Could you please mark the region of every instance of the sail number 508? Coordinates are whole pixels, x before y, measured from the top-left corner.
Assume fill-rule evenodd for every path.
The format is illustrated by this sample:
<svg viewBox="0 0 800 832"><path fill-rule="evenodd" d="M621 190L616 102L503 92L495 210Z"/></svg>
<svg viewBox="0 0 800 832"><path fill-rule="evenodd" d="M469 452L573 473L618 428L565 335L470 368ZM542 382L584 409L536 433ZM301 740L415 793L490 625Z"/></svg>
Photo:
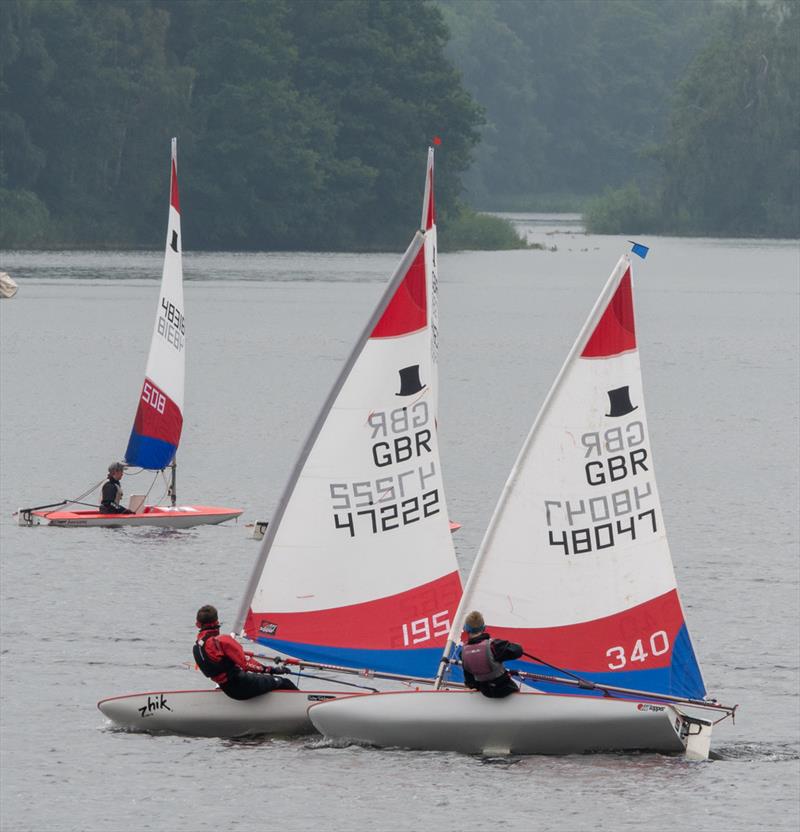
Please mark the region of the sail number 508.
<svg viewBox="0 0 800 832"><path fill-rule="evenodd" d="M450 630L449 610L445 610L434 614L429 618L418 619L402 625L403 642L404 646L421 643L436 637L447 636Z"/></svg>
<svg viewBox="0 0 800 832"><path fill-rule="evenodd" d="M152 386L149 382L145 381L143 387L141 399L152 407L160 414L164 414L166 401L165 395Z"/></svg>
<svg viewBox="0 0 800 832"><path fill-rule="evenodd" d="M606 652L606 657L616 660L608 663L608 669L617 670L623 668L630 662L644 662L650 655L659 656L669 652L669 640L666 632L662 630L654 633L649 637L650 654L647 652L643 643L643 639L637 639L629 656L626 652L625 648L621 646L610 647Z"/></svg>

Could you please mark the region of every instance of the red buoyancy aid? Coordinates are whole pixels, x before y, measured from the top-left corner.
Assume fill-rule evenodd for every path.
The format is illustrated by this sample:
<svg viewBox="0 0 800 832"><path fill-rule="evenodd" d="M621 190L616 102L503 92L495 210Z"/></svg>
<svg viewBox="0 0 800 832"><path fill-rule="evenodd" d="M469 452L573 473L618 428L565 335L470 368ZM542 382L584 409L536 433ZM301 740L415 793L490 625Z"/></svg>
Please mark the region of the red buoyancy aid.
<svg viewBox="0 0 800 832"><path fill-rule="evenodd" d="M501 677L506 671L503 664L495 658L491 647L492 639L485 639L472 645L468 643L463 645L461 654L463 667L479 682L492 681Z"/></svg>

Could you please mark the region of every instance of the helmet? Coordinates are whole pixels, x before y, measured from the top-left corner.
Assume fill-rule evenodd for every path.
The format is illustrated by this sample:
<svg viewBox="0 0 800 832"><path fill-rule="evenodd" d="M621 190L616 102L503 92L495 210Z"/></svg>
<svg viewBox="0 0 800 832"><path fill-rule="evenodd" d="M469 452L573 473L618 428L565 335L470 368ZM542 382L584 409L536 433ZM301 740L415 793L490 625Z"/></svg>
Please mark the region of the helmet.
<svg viewBox="0 0 800 832"><path fill-rule="evenodd" d="M108 473L121 472L125 469L123 463L117 461L111 463L108 467Z"/></svg>
<svg viewBox="0 0 800 832"><path fill-rule="evenodd" d="M220 624L218 617L218 610L212 605L203 605L198 611L196 617L196 626L200 629L208 629L219 628Z"/></svg>
<svg viewBox="0 0 800 832"><path fill-rule="evenodd" d="M464 624L464 630L469 634L474 635L482 632L485 628L485 621L480 611L474 610L466 616Z"/></svg>

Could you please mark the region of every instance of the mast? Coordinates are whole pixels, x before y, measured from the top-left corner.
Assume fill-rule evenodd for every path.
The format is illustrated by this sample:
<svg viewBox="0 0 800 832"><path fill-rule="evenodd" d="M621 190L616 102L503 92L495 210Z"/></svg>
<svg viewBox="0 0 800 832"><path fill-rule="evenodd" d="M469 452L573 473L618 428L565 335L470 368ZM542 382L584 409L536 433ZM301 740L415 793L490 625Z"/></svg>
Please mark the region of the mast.
<svg viewBox="0 0 800 832"><path fill-rule="evenodd" d="M168 490L168 494L170 498L170 504L175 507L177 499L176 490L176 476L177 462L174 458L170 465L171 473L170 482Z"/></svg>

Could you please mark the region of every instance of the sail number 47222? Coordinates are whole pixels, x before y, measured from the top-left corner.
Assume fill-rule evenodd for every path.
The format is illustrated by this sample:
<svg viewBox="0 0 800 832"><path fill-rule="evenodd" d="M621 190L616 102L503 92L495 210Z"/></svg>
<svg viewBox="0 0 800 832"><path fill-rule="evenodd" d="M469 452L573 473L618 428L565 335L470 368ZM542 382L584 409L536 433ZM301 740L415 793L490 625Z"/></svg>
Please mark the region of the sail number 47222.
<svg viewBox="0 0 800 832"><path fill-rule="evenodd" d="M629 655L624 646L616 646L609 648L606 652L606 656L614 661L608 662L608 668L612 670L618 670L624 667L630 662L645 662L650 655L657 656L667 653L669 649L669 641L667 633L663 630L653 633L649 638L649 646L651 652L647 652L644 639L637 639Z"/></svg>
<svg viewBox="0 0 800 832"><path fill-rule="evenodd" d="M449 610L444 610L430 616L402 624L403 645L407 646L424 642L436 637L447 636L450 630Z"/></svg>

